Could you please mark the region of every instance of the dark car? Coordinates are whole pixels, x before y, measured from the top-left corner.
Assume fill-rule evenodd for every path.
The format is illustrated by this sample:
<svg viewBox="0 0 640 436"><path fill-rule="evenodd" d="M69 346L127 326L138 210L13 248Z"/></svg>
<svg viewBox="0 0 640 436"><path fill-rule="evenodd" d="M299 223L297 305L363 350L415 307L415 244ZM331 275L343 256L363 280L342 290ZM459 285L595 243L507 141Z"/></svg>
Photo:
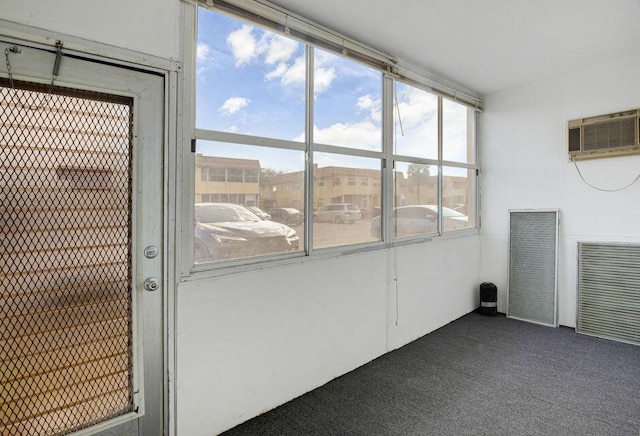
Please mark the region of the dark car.
<svg viewBox="0 0 640 436"><path fill-rule="evenodd" d="M437 223L438 207L435 205L412 205L399 207L393 210L393 233L394 237L400 237L424 234L432 234L437 233ZM468 217L449 208L443 207L442 210L444 220L443 223L445 231L467 228ZM377 238L380 238L380 217L378 216L372 220L371 229L371 235Z"/></svg>
<svg viewBox="0 0 640 436"><path fill-rule="evenodd" d="M283 224L262 219L246 208L239 205L222 203L200 203L195 205L195 261L199 263L295 251L299 250L299 238L295 230Z"/></svg>
<svg viewBox="0 0 640 436"><path fill-rule="evenodd" d="M273 208L268 212L271 216L272 220L277 222L289 225L299 225L303 223L304 217L302 213L298 210L294 208Z"/></svg>

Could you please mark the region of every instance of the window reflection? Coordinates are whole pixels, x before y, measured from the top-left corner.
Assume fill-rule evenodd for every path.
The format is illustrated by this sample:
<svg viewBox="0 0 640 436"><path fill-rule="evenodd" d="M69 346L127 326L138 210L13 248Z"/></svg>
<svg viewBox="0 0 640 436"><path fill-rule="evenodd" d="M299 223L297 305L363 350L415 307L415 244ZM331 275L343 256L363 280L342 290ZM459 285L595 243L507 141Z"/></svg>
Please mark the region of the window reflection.
<svg viewBox="0 0 640 436"><path fill-rule="evenodd" d="M380 240L380 233L371 231L371 221L380 214L381 196L381 178L380 161L375 159L336 155L324 153L314 153L314 209L313 220L314 224L313 241L313 248L324 248ZM366 180L367 183L356 183L356 180ZM331 184L324 183L324 180L334 180ZM376 182L369 184L369 180Z"/></svg>
<svg viewBox="0 0 640 436"><path fill-rule="evenodd" d="M402 237L425 234L436 234L438 230L438 173L437 166L403 162L396 162L396 168L394 176L395 183L394 208L392 215L393 226L392 231L394 237Z"/></svg>
<svg viewBox="0 0 640 436"><path fill-rule="evenodd" d="M196 64L196 128L281 139L303 141L304 135L299 139L295 139L305 128L305 98L306 52L305 45L290 38L250 24L238 19L199 7Z"/></svg>
<svg viewBox="0 0 640 436"><path fill-rule="evenodd" d="M443 99L443 160L467 163L475 163L474 112L465 106L447 99Z"/></svg>
<svg viewBox="0 0 640 436"><path fill-rule="evenodd" d="M475 194L476 190L475 183L476 179L475 175L476 169L468 169L448 167L444 167L442 195L443 201L443 220L444 232L449 231L467 228L471 228L476 226L476 219Z"/></svg>
<svg viewBox="0 0 640 436"><path fill-rule="evenodd" d="M195 263L202 263L282 253L302 251L304 238L304 153L300 151L273 149L255 146L198 141L195 162Z"/></svg>
<svg viewBox="0 0 640 436"><path fill-rule="evenodd" d="M438 159L438 96L400 82L395 82L394 125L395 154L430 159Z"/></svg>
<svg viewBox="0 0 640 436"><path fill-rule="evenodd" d="M382 81L380 73L365 66L315 48L314 66L314 122L313 137L315 143L378 151L382 149L381 111Z"/></svg>

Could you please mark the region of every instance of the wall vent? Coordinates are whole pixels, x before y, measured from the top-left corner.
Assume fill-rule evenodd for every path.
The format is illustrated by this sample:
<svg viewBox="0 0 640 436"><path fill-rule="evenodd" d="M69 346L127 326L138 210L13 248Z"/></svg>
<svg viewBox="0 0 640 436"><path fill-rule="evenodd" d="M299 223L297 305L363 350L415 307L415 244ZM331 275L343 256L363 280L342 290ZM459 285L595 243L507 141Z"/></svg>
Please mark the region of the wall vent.
<svg viewBox="0 0 640 436"><path fill-rule="evenodd" d="M588 243L580 242L578 246L579 263L578 268L578 287L577 332L586 334L640 345L640 245L630 245L606 243Z"/></svg>
<svg viewBox="0 0 640 436"><path fill-rule="evenodd" d="M559 210L510 210L509 258L508 301L507 317L557 327L557 257L559 214Z"/></svg>
<svg viewBox="0 0 640 436"><path fill-rule="evenodd" d="M568 121L568 152L571 160L578 160L620 156L635 154L640 154L640 109Z"/></svg>

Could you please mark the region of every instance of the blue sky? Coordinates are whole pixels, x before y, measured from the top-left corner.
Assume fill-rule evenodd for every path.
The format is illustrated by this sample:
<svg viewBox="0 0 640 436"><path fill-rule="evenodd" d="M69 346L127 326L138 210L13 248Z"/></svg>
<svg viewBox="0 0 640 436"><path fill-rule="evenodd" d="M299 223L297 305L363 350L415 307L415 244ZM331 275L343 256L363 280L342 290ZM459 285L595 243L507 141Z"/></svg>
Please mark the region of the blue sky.
<svg viewBox="0 0 640 436"><path fill-rule="evenodd" d="M305 113L305 46L289 38L266 31L236 19L199 7L196 76L196 126L200 128L303 142ZM377 151L381 150L381 102L382 76L379 72L338 56L316 49L314 60L314 142ZM437 99L431 94L397 83L398 103L404 135L400 135L399 122L396 115L397 153L437 159ZM260 159L262 166L287 171L300 171L301 152L280 153L271 149L199 141L197 151L208 155ZM448 123L444 134L445 144L451 144L448 157L466 161L466 108L453 103L445 107L444 120ZM350 166L351 158L335 154L334 159L323 159L323 164ZM375 160L359 161L354 166L377 164Z"/></svg>

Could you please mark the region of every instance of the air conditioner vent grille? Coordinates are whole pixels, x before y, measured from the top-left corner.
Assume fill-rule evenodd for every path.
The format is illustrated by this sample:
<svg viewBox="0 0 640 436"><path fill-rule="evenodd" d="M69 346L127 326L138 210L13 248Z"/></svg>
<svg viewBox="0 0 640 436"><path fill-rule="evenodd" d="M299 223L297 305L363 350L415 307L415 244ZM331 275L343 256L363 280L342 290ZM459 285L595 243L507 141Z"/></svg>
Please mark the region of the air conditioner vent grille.
<svg viewBox="0 0 640 436"><path fill-rule="evenodd" d="M583 150L594 150L618 147L635 144L635 123L636 119L631 118L616 120L583 126L583 136L584 134Z"/></svg>
<svg viewBox="0 0 640 436"><path fill-rule="evenodd" d="M568 151L572 160L640 154L640 109L635 110L569 121L568 126Z"/></svg>

